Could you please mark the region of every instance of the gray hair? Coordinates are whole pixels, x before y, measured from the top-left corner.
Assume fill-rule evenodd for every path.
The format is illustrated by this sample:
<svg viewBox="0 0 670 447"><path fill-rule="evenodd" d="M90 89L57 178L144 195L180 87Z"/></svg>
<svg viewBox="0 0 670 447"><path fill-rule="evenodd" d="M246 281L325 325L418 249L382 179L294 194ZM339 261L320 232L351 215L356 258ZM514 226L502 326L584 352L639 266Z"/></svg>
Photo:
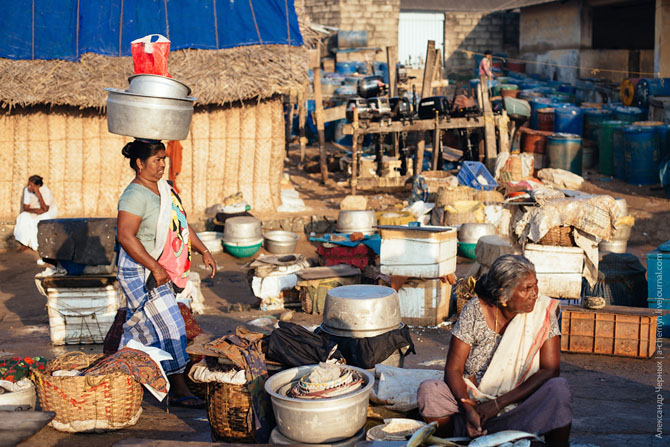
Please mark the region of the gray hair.
<svg viewBox="0 0 670 447"><path fill-rule="evenodd" d="M535 274L535 267L533 263L523 256L519 255L503 255L495 260L488 273L482 276L477 282L475 291L479 297L489 304L502 304L508 302L518 284L530 274Z"/></svg>

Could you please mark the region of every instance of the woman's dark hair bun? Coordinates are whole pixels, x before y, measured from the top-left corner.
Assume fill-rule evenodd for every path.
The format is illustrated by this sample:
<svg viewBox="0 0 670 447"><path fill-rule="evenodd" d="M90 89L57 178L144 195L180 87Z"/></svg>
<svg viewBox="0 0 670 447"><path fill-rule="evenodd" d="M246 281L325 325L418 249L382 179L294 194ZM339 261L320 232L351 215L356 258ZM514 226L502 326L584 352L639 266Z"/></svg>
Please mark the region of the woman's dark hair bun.
<svg viewBox="0 0 670 447"><path fill-rule="evenodd" d="M476 282L474 290L477 295L481 297L485 297L489 298L490 297L490 293L487 286L488 278L488 274L484 274Z"/></svg>
<svg viewBox="0 0 670 447"><path fill-rule="evenodd" d="M126 158L131 158L131 147L132 143L128 143L123 147L122 151L122 155Z"/></svg>
<svg viewBox="0 0 670 447"><path fill-rule="evenodd" d="M165 150L165 146L159 141L151 141L137 140L138 139L126 144L121 151L123 156L130 159L130 167L136 171L138 170L136 159L140 159L143 163L150 157L154 155L161 150Z"/></svg>

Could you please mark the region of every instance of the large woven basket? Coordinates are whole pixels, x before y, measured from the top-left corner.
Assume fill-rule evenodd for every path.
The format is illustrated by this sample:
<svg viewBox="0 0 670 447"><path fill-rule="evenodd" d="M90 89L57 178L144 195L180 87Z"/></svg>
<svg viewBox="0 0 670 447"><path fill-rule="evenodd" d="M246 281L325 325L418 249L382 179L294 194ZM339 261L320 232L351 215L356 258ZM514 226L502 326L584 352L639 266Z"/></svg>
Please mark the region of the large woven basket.
<svg viewBox="0 0 670 447"><path fill-rule="evenodd" d="M572 226L555 226L550 229L546 234L539 242L540 245L555 246L563 246L570 247L575 246L574 240L572 234Z"/></svg>
<svg viewBox="0 0 670 447"><path fill-rule="evenodd" d="M237 385L225 383L209 382L207 386L207 412L212 434L212 440L217 441L255 443L255 433L250 394L246 385Z"/></svg>
<svg viewBox="0 0 670 447"><path fill-rule="evenodd" d="M33 379L36 385L42 411L52 411L57 414L50 424L57 430L67 432L96 432L121 429L134 425L142 413L141 405L143 396L142 386L130 375L119 373L97 376L51 376L52 372L63 369L75 369L86 368L104 356L100 354L88 354L70 353L49 362L44 373L33 371Z"/></svg>

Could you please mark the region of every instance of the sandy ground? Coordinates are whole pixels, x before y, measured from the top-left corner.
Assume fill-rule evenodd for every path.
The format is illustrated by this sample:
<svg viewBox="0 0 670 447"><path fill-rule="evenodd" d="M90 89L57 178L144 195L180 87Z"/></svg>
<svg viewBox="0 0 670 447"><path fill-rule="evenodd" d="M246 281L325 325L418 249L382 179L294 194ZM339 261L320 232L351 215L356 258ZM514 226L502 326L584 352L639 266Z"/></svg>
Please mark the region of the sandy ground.
<svg viewBox="0 0 670 447"><path fill-rule="evenodd" d="M653 437L657 430L657 396L670 399L667 384L659 394L655 389L659 376L665 383L670 383L670 362L664 358L642 359L562 353L562 374L570 384L574 398L573 445L616 446L661 446L669 443ZM55 347L50 344L46 299L37 292L32 277L43 269L35 264L35 253L0 252L0 357L13 355L54 357L69 351L101 352L101 345ZM131 437L154 439L193 441L209 441L209 428L205 411L172 408L166 413L166 406L145 393L144 412L138 423L131 428L102 434L65 434L46 427L21 446L110 446L117 441ZM239 270L247 261L234 258L226 254L219 254L215 257L220 270L213 279L203 279L202 286L207 312L196 319L209 334L224 335L259 316L278 313L258 311L245 274ZM646 266L643 254L669 238L670 201L663 199L661 191L628 185L594 174L587 174L586 190L626 198L636 223L628 250L637 255ZM335 180L326 185L319 185L316 174L307 174L292 167L290 171L293 183L310 209L309 214L336 216L338 202L349 190L336 182L345 179L341 173L334 173ZM442 369L450 337L449 328L412 328L417 354L406 359L405 367ZM369 198L390 206L406 198L406 194L395 197L369 193ZM308 325L318 325L320 317L297 312L292 321ZM302 239L297 250L309 257L315 257L315 246ZM665 411L660 420L663 433L670 437L670 418L667 414L667 404L662 404ZM670 341L664 340L660 348L660 358L670 354ZM458 273L464 274L470 261L459 258ZM205 278L204 267L196 254L195 269ZM296 161L297 154L292 151L291 160Z"/></svg>

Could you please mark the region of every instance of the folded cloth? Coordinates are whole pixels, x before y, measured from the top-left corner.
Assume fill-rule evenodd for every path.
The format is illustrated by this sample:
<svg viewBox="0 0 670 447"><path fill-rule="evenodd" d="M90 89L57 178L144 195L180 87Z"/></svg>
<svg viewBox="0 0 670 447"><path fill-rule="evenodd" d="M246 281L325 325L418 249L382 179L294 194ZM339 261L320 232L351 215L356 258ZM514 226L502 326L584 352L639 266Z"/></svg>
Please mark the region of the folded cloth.
<svg viewBox="0 0 670 447"><path fill-rule="evenodd" d="M6 360L0 360L0 380L4 380L12 382L17 382L23 378L29 376L30 370L35 369L41 371L45 371L47 362L45 358L39 356L37 357L23 357L25 358L16 357Z"/></svg>
<svg viewBox="0 0 670 447"><path fill-rule="evenodd" d="M97 376L115 373L121 373L131 375L138 382L147 387L150 391L155 390L163 396L167 394L168 390L168 383L158 365L147 353L127 347L124 348L97 363L92 367L84 371L84 375L93 376Z"/></svg>

